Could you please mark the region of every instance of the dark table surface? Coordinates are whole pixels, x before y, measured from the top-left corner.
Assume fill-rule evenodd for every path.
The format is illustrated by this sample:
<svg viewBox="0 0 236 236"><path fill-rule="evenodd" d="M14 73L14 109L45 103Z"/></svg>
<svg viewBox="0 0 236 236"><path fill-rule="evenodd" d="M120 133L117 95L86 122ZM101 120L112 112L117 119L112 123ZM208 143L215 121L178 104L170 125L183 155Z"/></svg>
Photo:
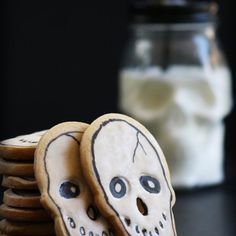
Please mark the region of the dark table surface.
<svg viewBox="0 0 236 236"><path fill-rule="evenodd" d="M177 230L178 236L236 236L236 185L230 184L232 185L226 185L220 186L213 188L204 189L200 189L192 191L176 191L176 195L177 199L174 209Z"/></svg>
<svg viewBox="0 0 236 236"><path fill-rule="evenodd" d="M236 186L232 184L231 185L217 186L219 187L191 191L187 192L182 192L176 191L176 195L177 199L174 209L177 230L178 236L236 236Z"/></svg>

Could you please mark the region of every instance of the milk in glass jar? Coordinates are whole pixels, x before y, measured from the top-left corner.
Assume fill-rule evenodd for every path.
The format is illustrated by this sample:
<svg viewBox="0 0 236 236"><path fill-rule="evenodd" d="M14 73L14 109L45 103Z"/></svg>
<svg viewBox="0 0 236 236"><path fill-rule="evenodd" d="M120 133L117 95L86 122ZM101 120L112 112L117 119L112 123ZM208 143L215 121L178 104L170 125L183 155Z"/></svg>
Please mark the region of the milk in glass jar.
<svg viewBox="0 0 236 236"><path fill-rule="evenodd" d="M220 184L224 179L224 133L225 129L223 120L230 111L232 107L231 82L230 72L216 38L216 4L206 2L169 1L160 3L137 4L132 7L132 22L130 26L130 38L125 53L123 63L120 69L119 88L119 107L121 111L135 118L141 122L154 134L166 157L170 170L172 182L175 188L188 188Z"/></svg>

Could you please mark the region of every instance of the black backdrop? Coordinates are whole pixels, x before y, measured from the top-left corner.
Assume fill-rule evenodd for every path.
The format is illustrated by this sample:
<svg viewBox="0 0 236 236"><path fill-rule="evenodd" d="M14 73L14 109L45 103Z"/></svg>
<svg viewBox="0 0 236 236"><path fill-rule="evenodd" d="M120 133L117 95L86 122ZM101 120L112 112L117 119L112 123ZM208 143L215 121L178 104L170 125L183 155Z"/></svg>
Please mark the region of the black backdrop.
<svg viewBox="0 0 236 236"><path fill-rule="evenodd" d="M118 69L123 48L127 39L127 11L128 2L124 0L114 1L60 1L52 3L48 0L45 4L40 1L9 1L1 1L2 9L2 72L0 89L1 106L0 113L0 140L20 134L48 128L62 121L76 120L90 122L99 115L109 112L117 112L117 97ZM219 37L232 71L233 78L236 78L236 16L233 6L233 1L226 1L220 0L220 16ZM236 179L236 171L234 171L236 150L234 143L235 121L235 109L226 120L226 167L228 180ZM234 91L236 85L233 79Z"/></svg>

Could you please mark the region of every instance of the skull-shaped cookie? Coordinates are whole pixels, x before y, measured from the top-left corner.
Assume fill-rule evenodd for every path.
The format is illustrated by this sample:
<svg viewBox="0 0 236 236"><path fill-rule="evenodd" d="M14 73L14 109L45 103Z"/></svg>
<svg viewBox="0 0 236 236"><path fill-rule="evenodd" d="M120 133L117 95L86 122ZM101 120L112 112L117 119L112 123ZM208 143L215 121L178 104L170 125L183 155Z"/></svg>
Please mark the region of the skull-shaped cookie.
<svg viewBox="0 0 236 236"><path fill-rule="evenodd" d="M40 141L36 150L35 157L35 173L41 194L41 201L46 208L48 208L55 221L55 228L57 235L67 236L65 235L76 236L80 235L99 236L110 236L112 233L106 221L99 213L93 202L92 195L82 175L79 157L80 141L84 131L88 125L83 123L75 122L65 122L54 127L45 134Z"/></svg>
<svg viewBox="0 0 236 236"><path fill-rule="evenodd" d="M175 224L172 209L175 202L175 195L170 182L169 171L163 154L158 144L151 134L140 123L129 117L117 114L107 114L95 120L85 132L81 144L81 161L83 168L90 170L85 173L85 177L92 187L97 205L103 213L109 218L116 228L118 235L155 235L176 236Z"/></svg>

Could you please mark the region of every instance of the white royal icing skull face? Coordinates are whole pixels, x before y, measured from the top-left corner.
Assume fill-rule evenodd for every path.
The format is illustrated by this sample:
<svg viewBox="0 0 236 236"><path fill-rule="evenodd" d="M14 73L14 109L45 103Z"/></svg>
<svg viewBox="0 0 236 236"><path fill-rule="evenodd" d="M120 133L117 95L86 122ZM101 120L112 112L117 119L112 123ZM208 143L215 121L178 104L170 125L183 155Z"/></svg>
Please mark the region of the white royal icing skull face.
<svg viewBox="0 0 236 236"><path fill-rule="evenodd" d="M93 205L92 195L85 182L81 172L81 167L79 161L79 148L80 146L79 141L83 133L77 132L70 133L64 134L58 137L51 142L48 147L45 159L49 183L48 194L60 212L65 229L68 235L73 236L81 235L98 236L108 236L112 234L105 220L101 217L94 204Z"/></svg>
<svg viewBox="0 0 236 236"><path fill-rule="evenodd" d="M204 70L200 68L187 66L183 67L174 66L166 71L152 69L141 72L128 71L123 73L122 78L122 93L121 108L126 112L142 122L154 134L165 153L170 169L172 176L172 181L175 186L191 186L197 184L211 183L220 181L222 178L223 139L224 131L223 119L230 111L232 107L232 100L230 76L229 71L225 67L212 70ZM200 163L209 163L212 167L209 174L208 165L203 165Z"/></svg>
<svg viewBox="0 0 236 236"><path fill-rule="evenodd" d="M123 120L114 120L104 123L96 134L93 143L93 155L95 166L95 173L96 173L109 205L111 206L128 235L159 235L172 236L176 235L175 230L175 225L172 212L172 208L175 198L169 179L169 174L165 164L162 163L163 159L158 155L163 155L156 143L152 141L144 134L137 128L131 124Z"/></svg>

